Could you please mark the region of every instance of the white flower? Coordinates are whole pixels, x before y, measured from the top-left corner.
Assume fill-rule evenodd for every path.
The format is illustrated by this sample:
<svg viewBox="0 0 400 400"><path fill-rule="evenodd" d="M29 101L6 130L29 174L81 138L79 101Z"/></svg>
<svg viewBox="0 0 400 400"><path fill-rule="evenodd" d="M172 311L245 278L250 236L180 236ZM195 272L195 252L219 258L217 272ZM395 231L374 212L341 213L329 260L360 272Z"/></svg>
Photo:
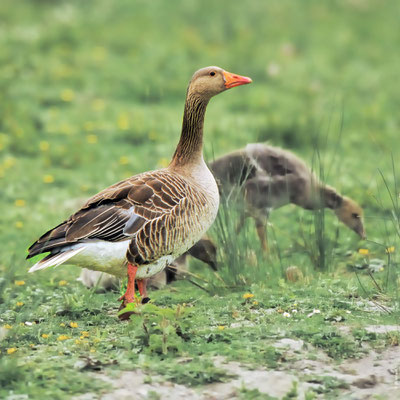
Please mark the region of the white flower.
<svg viewBox="0 0 400 400"><path fill-rule="evenodd" d="M285 312L281 315L283 315L283 317L288 318L290 318L291 315L289 314L291 313Z"/></svg>

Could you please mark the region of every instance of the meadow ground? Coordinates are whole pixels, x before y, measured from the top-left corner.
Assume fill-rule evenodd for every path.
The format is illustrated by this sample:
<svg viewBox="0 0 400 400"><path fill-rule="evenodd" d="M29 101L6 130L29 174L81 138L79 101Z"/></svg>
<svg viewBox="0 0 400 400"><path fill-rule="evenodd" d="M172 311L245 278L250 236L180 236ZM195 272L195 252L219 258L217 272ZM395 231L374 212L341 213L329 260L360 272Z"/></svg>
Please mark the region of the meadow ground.
<svg viewBox="0 0 400 400"><path fill-rule="evenodd" d="M399 382L400 251L399 164L400 157L398 67L400 62L398 21L400 10L398 1L361 0L307 1L176 1L17 1L3 0L0 4L0 352L0 397L9 399L124 398L135 393L145 398L231 398L254 399L287 398L398 398ZM249 223L238 237L234 232L235 219L223 208L210 234L219 244L220 269L216 275L199 262L191 261L192 283L184 279L151 294L153 301L127 324L116 319L118 293L96 294L75 281L80 271L73 266L27 275L26 248L43 232L61 222L87 198L112 183L142 171L167 165L178 139L187 82L195 70L206 65L216 65L253 78L254 84L233 90L212 100L207 113L205 127L205 152L208 159L259 140L288 148L304 158L329 183L364 206L368 241L361 241L329 213L313 213L289 206L272 214L269 232L271 255L263 258L253 226ZM304 276L295 283L285 279L286 267L296 265Z"/></svg>

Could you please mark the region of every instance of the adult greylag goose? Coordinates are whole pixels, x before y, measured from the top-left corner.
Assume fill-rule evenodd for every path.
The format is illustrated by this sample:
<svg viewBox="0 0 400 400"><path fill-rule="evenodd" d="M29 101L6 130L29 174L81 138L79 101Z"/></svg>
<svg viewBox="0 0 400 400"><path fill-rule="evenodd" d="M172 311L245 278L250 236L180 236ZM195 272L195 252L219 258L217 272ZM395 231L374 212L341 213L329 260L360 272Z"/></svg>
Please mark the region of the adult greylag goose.
<svg viewBox="0 0 400 400"><path fill-rule="evenodd" d="M225 155L209 164L210 168L220 185L221 191L227 193L235 187L239 189L244 199L245 209L238 226L238 232L242 227L247 216L253 217L263 250L267 252L268 248L266 234L266 224L270 210L292 203L306 209L311 210L326 207L333 210L338 219L364 239L366 235L362 217L363 211L355 201L338 193L335 189L320 182L304 161L291 152L280 148L260 143L248 145L244 148Z"/></svg>
<svg viewBox="0 0 400 400"><path fill-rule="evenodd" d="M100 192L88 200L84 206L65 221L40 237L29 249L27 258L46 252L51 252L30 268L30 272L67 262L72 264L122 277L128 274L128 285L125 293L120 299L123 305L140 302L135 295L135 282L136 280L142 300L147 300L146 280L163 269L197 242L211 225L217 214L219 202L218 189L214 178L203 160L203 127L206 108L210 99L214 96L228 89L252 82L249 78L230 73L218 67L208 67L199 70L194 74L188 86L184 111L181 136L172 160L167 168L140 174L117 183Z"/></svg>

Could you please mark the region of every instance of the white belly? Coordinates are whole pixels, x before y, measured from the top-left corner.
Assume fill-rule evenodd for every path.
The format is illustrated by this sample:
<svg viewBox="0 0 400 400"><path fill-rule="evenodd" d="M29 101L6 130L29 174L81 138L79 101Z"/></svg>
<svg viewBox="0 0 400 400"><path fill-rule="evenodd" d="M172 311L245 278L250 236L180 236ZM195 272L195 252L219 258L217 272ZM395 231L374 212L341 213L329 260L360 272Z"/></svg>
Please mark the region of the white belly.
<svg viewBox="0 0 400 400"><path fill-rule="evenodd" d="M127 272L126 263L127 263L126 254L130 240L119 242L107 242L103 241L84 243L78 245L74 248L84 247L85 249L67 261L68 263L92 270L100 271L120 277L125 277ZM174 261L175 256L170 255L161 257L155 262L151 264L140 266L137 272L136 277L140 279L151 277L159 272Z"/></svg>

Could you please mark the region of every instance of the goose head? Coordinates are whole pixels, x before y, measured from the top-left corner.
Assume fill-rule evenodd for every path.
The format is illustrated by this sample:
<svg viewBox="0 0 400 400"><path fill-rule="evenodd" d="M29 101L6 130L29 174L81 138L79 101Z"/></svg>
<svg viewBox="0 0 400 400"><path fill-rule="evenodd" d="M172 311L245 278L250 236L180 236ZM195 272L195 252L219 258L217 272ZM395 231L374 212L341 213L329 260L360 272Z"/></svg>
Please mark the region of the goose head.
<svg viewBox="0 0 400 400"><path fill-rule="evenodd" d="M189 96L197 96L208 100L212 97L228 89L253 82L250 78L231 73L215 66L211 66L209 67L203 68L195 72L189 84L188 91Z"/></svg>
<svg viewBox="0 0 400 400"><path fill-rule="evenodd" d="M362 239L366 239L366 234L363 221L363 211L361 207L357 203L351 199L347 197L343 197L343 200L340 206L334 210L339 220L342 222L359 235Z"/></svg>

